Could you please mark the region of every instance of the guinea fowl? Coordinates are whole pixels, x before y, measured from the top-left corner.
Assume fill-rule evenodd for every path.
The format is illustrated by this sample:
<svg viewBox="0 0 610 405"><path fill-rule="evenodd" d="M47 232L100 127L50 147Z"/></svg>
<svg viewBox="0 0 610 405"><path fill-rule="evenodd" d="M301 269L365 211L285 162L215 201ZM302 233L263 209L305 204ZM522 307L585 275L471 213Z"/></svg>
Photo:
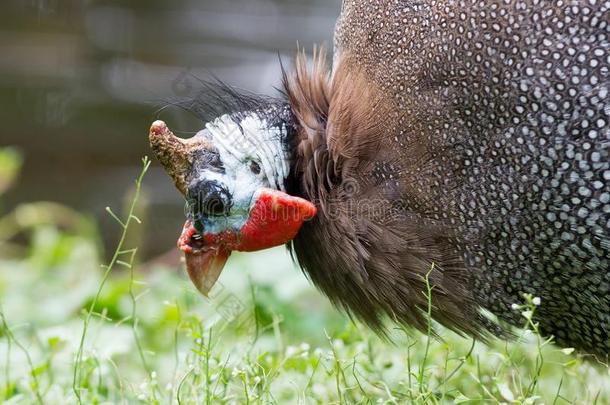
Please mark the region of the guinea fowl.
<svg viewBox="0 0 610 405"><path fill-rule="evenodd" d="M188 273L200 292L209 292L232 250L253 251L286 243L308 277L334 304L380 331L386 318L423 329L426 325L426 279L432 288L432 316L436 321L460 333L481 337L502 330L483 309L512 324L521 325L521 315L512 305L523 301L524 292L541 298L536 315L542 334L554 336L557 343L605 358L610 354L610 13L610 1L393 1L345 0L336 26L332 70L326 65L324 52L315 52L311 68L300 53L293 71L283 74L283 96L276 99L238 93L227 85L209 85L188 106L209 123L191 139L176 138L162 121L154 122L149 133L153 150L189 203L190 212L178 245L185 252Z"/></svg>

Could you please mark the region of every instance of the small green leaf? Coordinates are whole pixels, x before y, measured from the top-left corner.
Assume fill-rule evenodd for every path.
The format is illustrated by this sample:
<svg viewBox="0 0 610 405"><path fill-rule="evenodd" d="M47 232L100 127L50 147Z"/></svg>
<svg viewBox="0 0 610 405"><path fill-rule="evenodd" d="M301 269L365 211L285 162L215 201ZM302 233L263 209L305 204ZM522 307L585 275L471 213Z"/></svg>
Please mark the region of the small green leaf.
<svg viewBox="0 0 610 405"><path fill-rule="evenodd" d="M43 374L47 371L48 367L47 363L45 363L33 369L32 370L32 375L35 376L39 376Z"/></svg>

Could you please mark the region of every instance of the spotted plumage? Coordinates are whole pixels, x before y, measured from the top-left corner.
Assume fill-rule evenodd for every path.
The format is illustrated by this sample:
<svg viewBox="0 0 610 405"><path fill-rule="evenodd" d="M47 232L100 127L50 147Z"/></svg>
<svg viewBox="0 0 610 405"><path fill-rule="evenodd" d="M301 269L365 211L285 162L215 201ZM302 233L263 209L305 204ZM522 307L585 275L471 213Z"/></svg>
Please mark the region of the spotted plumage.
<svg viewBox="0 0 610 405"><path fill-rule="evenodd" d="M345 1L335 36L335 59L361 70L395 103L392 127L386 137L392 163L395 175L410 183L403 185L431 203L412 206L424 221L447 221L459 229L456 245L463 256L474 301L506 320L519 325L521 317L510 305L522 301L522 292L531 293L542 298L538 316L543 333L554 335L559 344L579 347L605 356L610 350L610 7L609 1ZM392 191L391 179L385 178L384 163L378 162L370 174ZM416 163L410 159L413 144L425 149L427 156Z"/></svg>
<svg viewBox="0 0 610 405"><path fill-rule="evenodd" d="M432 287L432 318L455 331L483 338L491 334L504 335L505 327L488 316L486 310L519 327L523 318L514 305L522 303L526 292L541 299L535 315L543 335L553 335L557 343L608 359L610 346L610 1L464 0L345 0L336 27L332 68L327 66L323 52L316 52L312 65L300 54L293 71L283 74L285 100L260 99L226 90L230 104L245 107L222 118L228 128L243 128L185 140L174 138L163 122L153 124L150 142L182 192L197 191L196 199L210 200L209 183L214 180L214 190L240 183L240 200L221 212L197 209L203 225L195 228L188 220L179 244L187 255L187 270L204 294L216 280L231 250L251 250L287 242L306 275L338 306L381 332L386 318L426 330L428 302L423 292ZM240 161L249 166L257 153L235 154L227 147L219 159L227 170L211 179L200 156L212 156L219 146L262 140L286 152L286 162L276 160L264 170L240 169ZM289 221L263 218L259 213L277 213L284 209L294 214ZM265 129L269 111L282 111L277 122ZM291 170L287 178L278 179L283 163ZM245 132L247 117L260 124ZM257 132L272 133L283 127L281 138ZM262 247L260 239L272 234Z"/></svg>

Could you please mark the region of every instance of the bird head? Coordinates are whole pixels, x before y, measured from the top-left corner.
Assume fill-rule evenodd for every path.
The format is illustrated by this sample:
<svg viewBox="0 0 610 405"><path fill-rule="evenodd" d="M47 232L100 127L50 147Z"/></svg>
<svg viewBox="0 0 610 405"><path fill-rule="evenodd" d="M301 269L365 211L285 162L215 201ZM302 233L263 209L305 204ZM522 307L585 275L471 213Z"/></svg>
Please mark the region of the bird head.
<svg viewBox="0 0 610 405"><path fill-rule="evenodd" d="M295 237L303 223L317 214L315 205L305 199L290 195L286 191L287 180L290 173L291 149L290 145L291 127L288 109L271 106L254 112L244 112L222 115L210 121L191 139L183 139L175 136L163 121L155 121L150 128L149 138L153 151L187 201L187 219L178 241L178 246L185 254L187 272L198 290L206 296L218 278L228 258L232 251L256 251L287 243Z"/></svg>

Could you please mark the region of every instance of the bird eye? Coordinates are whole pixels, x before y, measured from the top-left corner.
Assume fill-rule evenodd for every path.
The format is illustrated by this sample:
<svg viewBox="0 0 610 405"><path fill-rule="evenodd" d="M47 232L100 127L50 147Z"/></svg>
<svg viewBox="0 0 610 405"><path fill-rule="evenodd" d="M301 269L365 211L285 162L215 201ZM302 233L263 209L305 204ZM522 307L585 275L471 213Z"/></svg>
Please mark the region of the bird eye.
<svg viewBox="0 0 610 405"><path fill-rule="evenodd" d="M253 161L251 161L250 164L250 171L256 175L260 174L261 170L260 166L257 162Z"/></svg>

